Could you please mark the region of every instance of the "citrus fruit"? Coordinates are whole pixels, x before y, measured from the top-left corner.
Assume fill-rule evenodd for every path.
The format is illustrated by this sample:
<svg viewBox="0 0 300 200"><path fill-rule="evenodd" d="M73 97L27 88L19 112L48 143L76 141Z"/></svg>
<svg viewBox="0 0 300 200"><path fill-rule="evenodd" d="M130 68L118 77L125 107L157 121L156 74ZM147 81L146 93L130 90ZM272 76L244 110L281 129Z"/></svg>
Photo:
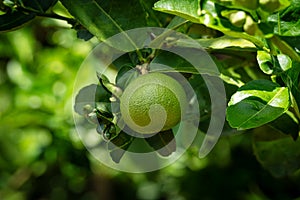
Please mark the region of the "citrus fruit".
<svg viewBox="0 0 300 200"><path fill-rule="evenodd" d="M236 12L232 12L229 16L229 21L235 26L239 27L243 27L244 24L246 20L246 13L243 11L234 11Z"/></svg>
<svg viewBox="0 0 300 200"><path fill-rule="evenodd" d="M257 24L257 23L254 22L252 18L253 17L247 16L246 15L246 20L244 25L243 26L244 31L250 35L255 35L259 28Z"/></svg>
<svg viewBox="0 0 300 200"><path fill-rule="evenodd" d="M165 74L159 73L148 73L148 74L140 76L132 81L125 89L120 99L120 109L123 120L132 130L142 134L151 134L170 129L179 123L183 113L187 104L187 100L185 92L183 88L179 82L173 78Z"/></svg>

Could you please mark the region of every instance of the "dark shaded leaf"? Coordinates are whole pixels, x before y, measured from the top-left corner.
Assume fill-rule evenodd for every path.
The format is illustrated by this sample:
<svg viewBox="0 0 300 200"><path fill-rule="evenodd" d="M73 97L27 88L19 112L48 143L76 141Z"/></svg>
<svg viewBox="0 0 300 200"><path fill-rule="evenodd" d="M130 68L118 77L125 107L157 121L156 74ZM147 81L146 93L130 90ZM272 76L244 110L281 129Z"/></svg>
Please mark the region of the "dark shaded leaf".
<svg viewBox="0 0 300 200"><path fill-rule="evenodd" d="M21 5L15 8L15 10L8 12L4 15L0 15L0 31L10 31L19 28L26 23L30 21L39 13L43 13L45 12L58 1L56 0L20 0L19 2Z"/></svg>
<svg viewBox="0 0 300 200"><path fill-rule="evenodd" d="M300 108L300 63L298 62L293 62L293 64L292 68L285 73L281 76L286 85L289 87L296 102L298 108Z"/></svg>
<svg viewBox="0 0 300 200"><path fill-rule="evenodd" d="M77 31L77 36L79 39L83 39L83 40L87 41L94 37L94 35L89 32L89 31L84 28L80 28L82 29L76 29Z"/></svg>
<svg viewBox="0 0 300 200"><path fill-rule="evenodd" d="M270 126L278 131L279 131L282 133L292 136L292 137L295 141L299 136L299 124L289 115L285 113L286 114L284 114L268 124Z"/></svg>
<svg viewBox="0 0 300 200"><path fill-rule="evenodd" d="M285 177L291 175L300 169L300 140L295 141L290 137L275 130L267 126L262 127L255 130L253 145L255 155L257 159L261 164L265 168L275 177Z"/></svg>
<svg viewBox="0 0 300 200"><path fill-rule="evenodd" d="M95 108L96 104L94 103L99 102L110 102L109 98L111 97L111 96L108 92L98 85L94 84L91 84L81 89L78 93L75 99L74 111L83 116L85 113L84 108L86 105L90 105L93 108Z"/></svg>
<svg viewBox="0 0 300 200"><path fill-rule="evenodd" d="M0 31L11 31L19 28L26 23L32 20L36 15L33 13L25 13L18 11L11 13L7 13L3 15L0 15Z"/></svg>
<svg viewBox="0 0 300 200"><path fill-rule="evenodd" d="M58 0L19 0L23 7L25 7L25 8L39 13L43 13L45 12L56 3L57 3Z"/></svg>
<svg viewBox="0 0 300 200"><path fill-rule="evenodd" d="M279 37L283 40L290 46L294 48L293 49L299 53L300 53L300 36L295 37L291 36L286 36L288 37Z"/></svg>
<svg viewBox="0 0 300 200"><path fill-rule="evenodd" d="M161 155L164 156L168 156L172 154L172 153L176 151L176 142L172 129L164 131L158 133L153 136L146 138L145 139L150 146Z"/></svg>
<svg viewBox="0 0 300 200"><path fill-rule="evenodd" d="M199 72L191 64L181 57L170 52L166 51L163 51L153 59L149 66L151 72L152 71L156 71L167 72L169 71L189 73L198 74Z"/></svg>
<svg viewBox="0 0 300 200"><path fill-rule="evenodd" d="M131 136L122 131L114 137L107 143L107 147L111 157L114 162L119 163L124 154L131 144L134 138Z"/></svg>
<svg viewBox="0 0 300 200"><path fill-rule="evenodd" d="M211 101L209 91L205 82L201 75L196 75L195 73L189 80L189 82L194 90L195 93L198 101L197 101L199 105L200 116L201 116L199 125L197 124L195 124L195 126L199 126L199 129L205 132L206 132L210 123L211 113Z"/></svg>
<svg viewBox="0 0 300 200"><path fill-rule="evenodd" d="M128 85L133 80L139 76L139 72L134 68L130 66L123 66L118 72L116 79L116 84L124 90Z"/></svg>
<svg viewBox="0 0 300 200"><path fill-rule="evenodd" d="M112 123L113 121L112 107L111 109L112 104L108 102L96 102L96 108L95 106L98 121L99 123L108 124Z"/></svg>

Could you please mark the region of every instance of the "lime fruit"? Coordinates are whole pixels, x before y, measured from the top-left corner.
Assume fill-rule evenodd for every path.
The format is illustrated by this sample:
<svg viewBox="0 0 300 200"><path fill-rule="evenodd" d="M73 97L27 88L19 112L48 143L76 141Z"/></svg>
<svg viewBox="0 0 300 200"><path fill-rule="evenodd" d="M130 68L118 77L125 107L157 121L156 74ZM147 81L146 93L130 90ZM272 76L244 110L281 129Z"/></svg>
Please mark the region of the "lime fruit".
<svg viewBox="0 0 300 200"><path fill-rule="evenodd" d="M187 105L187 99L185 91L179 82L173 78L165 74L159 73L148 73L148 74L140 76L131 82L125 89L120 99L120 109L123 120L132 130L142 134L151 134L170 129L179 123Z"/></svg>

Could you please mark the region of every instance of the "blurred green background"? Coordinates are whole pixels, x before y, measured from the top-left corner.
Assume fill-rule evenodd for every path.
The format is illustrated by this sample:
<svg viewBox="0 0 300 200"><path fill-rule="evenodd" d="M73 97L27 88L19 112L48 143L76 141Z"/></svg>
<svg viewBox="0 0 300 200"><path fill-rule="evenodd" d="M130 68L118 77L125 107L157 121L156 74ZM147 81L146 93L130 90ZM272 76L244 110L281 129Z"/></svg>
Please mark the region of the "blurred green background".
<svg viewBox="0 0 300 200"><path fill-rule="evenodd" d="M97 44L97 40L93 39L87 42L77 39L75 30L70 29L69 25L58 20L38 18L26 26L15 31L0 34L0 200L29 200L33 199L50 200L78 199L82 200L141 199L168 199L172 200L197 199L211 200L218 199L233 199L256 200L276 199L280 200L291 199L300 199L300 172L290 177L275 178L258 163L253 153L251 143L252 137L250 133L227 137L222 137L212 152L205 159L198 159L197 154L197 147L191 148L182 158L172 165L159 171L142 174L133 174L118 172L106 167L94 159L87 151L77 135L72 116L72 96L74 79L81 64L92 48Z"/></svg>

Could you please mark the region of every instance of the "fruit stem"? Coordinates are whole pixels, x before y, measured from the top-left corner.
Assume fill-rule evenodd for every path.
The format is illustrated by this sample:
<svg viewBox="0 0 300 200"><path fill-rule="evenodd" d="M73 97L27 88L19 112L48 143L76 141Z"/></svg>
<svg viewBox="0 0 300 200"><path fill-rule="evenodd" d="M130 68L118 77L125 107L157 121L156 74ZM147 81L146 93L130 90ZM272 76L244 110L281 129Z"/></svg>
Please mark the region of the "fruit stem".
<svg viewBox="0 0 300 200"><path fill-rule="evenodd" d="M141 65L137 65L136 68L137 69L138 69L141 75L143 75L148 74L149 70L149 63L145 63Z"/></svg>

